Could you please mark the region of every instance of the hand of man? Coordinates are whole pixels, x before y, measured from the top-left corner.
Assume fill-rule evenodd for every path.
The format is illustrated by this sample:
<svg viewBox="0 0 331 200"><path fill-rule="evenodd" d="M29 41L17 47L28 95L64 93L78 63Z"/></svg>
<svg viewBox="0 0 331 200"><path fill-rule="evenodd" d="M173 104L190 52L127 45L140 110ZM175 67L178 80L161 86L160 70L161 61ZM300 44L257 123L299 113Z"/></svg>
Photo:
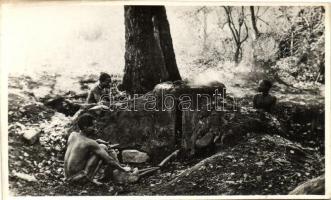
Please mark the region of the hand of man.
<svg viewBox="0 0 331 200"><path fill-rule="evenodd" d="M98 143L105 144L109 144L109 142L107 142L101 139L96 139L97 144Z"/></svg>

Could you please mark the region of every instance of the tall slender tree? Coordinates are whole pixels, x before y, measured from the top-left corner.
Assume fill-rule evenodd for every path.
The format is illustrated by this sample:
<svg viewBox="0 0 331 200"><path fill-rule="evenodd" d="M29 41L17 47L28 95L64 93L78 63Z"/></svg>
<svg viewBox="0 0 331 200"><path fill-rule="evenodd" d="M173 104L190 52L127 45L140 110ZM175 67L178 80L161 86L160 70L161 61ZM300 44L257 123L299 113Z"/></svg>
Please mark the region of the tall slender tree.
<svg viewBox="0 0 331 200"><path fill-rule="evenodd" d="M235 49L234 60L236 64L240 63L242 56L242 45L248 38L248 28L245 19L244 7L242 6L240 10L239 11L237 19L238 22L235 21L233 15L233 7L229 6L223 6L224 9L226 13L226 20L227 18L226 24L228 24L228 26L232 34L235 44Z"/></svg>
<svg viewBox="0 0 331 200"><path fill-rule="evenodd" d="M254 6L250 6L251 18L252 26L254 31L255 37L256 40L260 35L260 33L257 27L257 18L255 14L255 11Z"/></svg>

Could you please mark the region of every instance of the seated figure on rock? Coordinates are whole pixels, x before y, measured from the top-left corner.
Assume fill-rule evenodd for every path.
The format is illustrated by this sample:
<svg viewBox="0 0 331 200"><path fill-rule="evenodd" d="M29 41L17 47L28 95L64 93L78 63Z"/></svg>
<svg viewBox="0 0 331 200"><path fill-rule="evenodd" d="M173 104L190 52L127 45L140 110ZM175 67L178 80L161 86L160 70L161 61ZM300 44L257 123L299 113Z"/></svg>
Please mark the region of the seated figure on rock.
<svg viewBox="0 0 331 200"><path fill-rule="evenodd" d="M111 77L108 73L101 72L100 74L98 83L92 87L92 88L88 93L87 100L86 98L86 103L82 104L80 108L75 114L73 117L73 124L75 124L78 119L82 114L87 112L93 115L99 115L103 112L101 111L105 111L109 110L110 98L111 81Z"/></svg>
<svg viewBox="0 0 331 200"><path fill-rule="evenodd" d="M90 139L94 134L94 117L89 114L84 114L78 118L78 126L80 130L79 132L72 132L70 136L69 136L67 148L65 155L64 165L65 177L68 182L74 182L85 183L90 181L97 184L101 184L99 182L93 179L95 175L98 171L102 163L104 163L108 166L108 170L117 169L123 171L128 171L126 168L122 167L118 161L117 157L114 155L109 155L106 150L107 146L102 144L98 144L96 140Z"/></svg>
<svg viewBox="0 0 331 200"><path fill-rule="evenodd" d="M260 93L255 95L253 101L253 107L257 109L260 109L267 112L271 112L274 107L276 104L276 99L277 98L269 94L270 88L271 90L272 85L271 81L267 80L261 80L259 83L258 92L260 92Z"/></svg>
<svg viewBox="0 0 331 200"><path fill-rule="evenodd" d="M111 77L109 74L102 72L100 74L98 83L89 91L88 96L86 102L88 104L93 104L104 103L109 102L110 94L110 87L111 81L112 83Z"/></svg>

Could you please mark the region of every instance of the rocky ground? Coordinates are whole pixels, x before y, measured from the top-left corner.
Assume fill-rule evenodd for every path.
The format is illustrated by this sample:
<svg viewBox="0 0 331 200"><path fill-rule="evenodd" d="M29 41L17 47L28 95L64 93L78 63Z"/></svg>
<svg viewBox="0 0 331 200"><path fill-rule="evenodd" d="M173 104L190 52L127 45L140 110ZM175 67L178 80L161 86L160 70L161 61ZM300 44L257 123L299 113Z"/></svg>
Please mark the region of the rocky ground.
<svg viewBox="0 0 331 200"><path fill-rule="evenodd" d="M135 183L129 184L115 184L111 182L101 186L89 184L83 186L75 185L69 185L63 181L63 160L68 132L72 118L72 110L78 109L71 107L70 102L78 103L82 102L90 85L95 82L96 76L68 78L57 75L50 75L44 74L37 77L22 76L9 78L9 107L8 114L9 126L8 130L9 180L10 193L15 196L28 195L36 196L45 195L249 195L286 194L303 182L318 176L324 173L324 120L312 120L315 118L320 119L324 112L324 104L323 97L318 94L312 94L308 92L292 92L276 87L282 108L275 114L284 129L284 134L274 134L267 130L264 134L251 132L247 133L241 141L233 146L219 146L210 151L189 159L175 159L163 168ZM44 106L50 100L59 96L65 97L69 102L59 100L62 110L55 107ZM251 96L241 97L243 107L250 107L250 101L243 101L251 98ZM131 166L141 168L153 166L150 162ZM250 87L242 89L249 94L254 90Z"/></svg>

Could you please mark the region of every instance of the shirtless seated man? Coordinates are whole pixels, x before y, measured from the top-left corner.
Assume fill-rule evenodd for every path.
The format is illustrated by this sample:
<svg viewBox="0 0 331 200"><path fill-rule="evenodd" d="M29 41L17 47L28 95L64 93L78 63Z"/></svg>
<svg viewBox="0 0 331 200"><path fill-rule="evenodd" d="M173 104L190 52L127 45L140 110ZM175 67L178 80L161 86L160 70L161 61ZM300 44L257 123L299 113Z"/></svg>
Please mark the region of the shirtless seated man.
<svg viewBox="0 0 331 200"><path fill-rule="evenodd" d="M94 140L90 138L94 134L94 130L93 125L94 117L89 114L83 114L78 120L78 126L81 132L72 132L70 136L69 136L67 149L65 155L64 167L66 180L70 182L76 182L85 183L88 181L98 184L101 184L93 179L100 167L103 162L107 164L111 168L118 169L124 171L128 171L119 164L117 158L111 156L107 153L105 145L99 144Z"/></svg>
<svg viewBox="0 0 331 200"><path fill-rule="evenodd" d="M269 94L270 88L271 90L272 85L271 81L267 80L263 80L259 82L258 92L262 92L261 93L254 96L253 103L253 107L257 109L260 109L267 112L271 112L276 103L277 98Z"/></svg>

